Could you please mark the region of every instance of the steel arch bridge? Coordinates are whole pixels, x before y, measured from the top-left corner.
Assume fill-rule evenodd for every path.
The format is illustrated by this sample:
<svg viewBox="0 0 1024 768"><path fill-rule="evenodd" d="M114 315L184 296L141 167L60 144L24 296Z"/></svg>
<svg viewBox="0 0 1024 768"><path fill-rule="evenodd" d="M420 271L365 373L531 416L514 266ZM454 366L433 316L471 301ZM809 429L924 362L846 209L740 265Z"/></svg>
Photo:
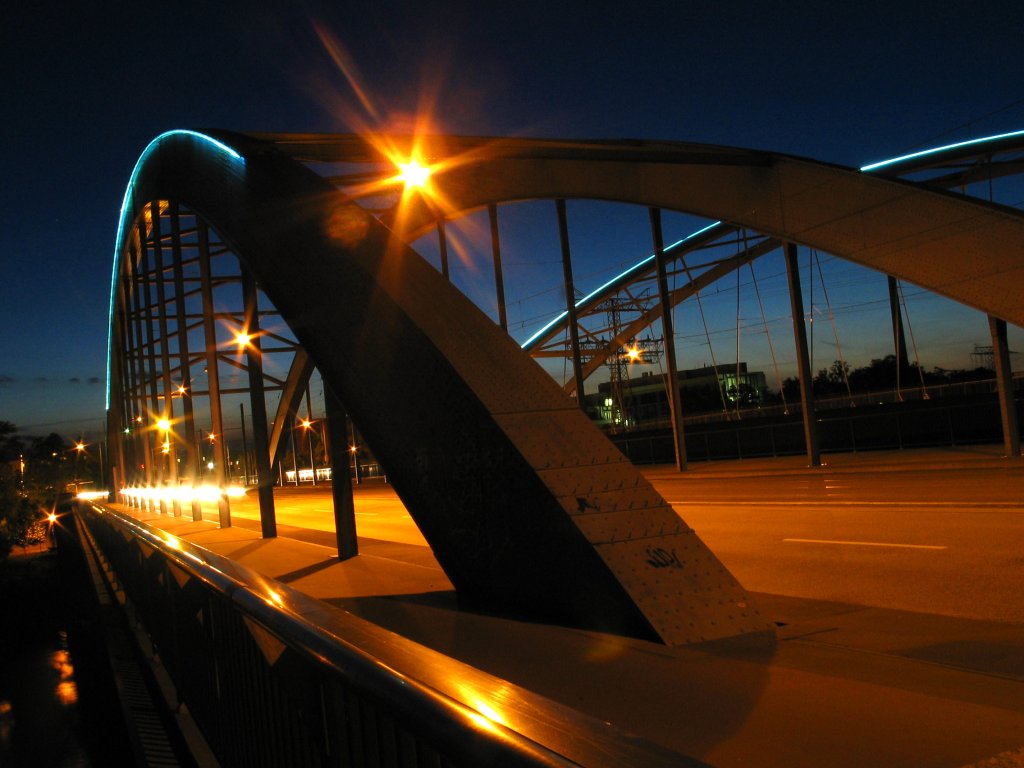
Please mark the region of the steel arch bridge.
<svg viewBox="0 0 1024 768"><path fill-rule="evenodd" d="M682 643L768 629L766 622L731 574L547 375L498 327L408 246L418 235L470 211L501 203L531 199L602 199L699 214L723 222L667 249L656 247L662 263L744 229L752 233L743 252L708 269L663 303L669 305L782 242L810 246L916 283L1006 321L1024 325L1024 216L1012 209L933 188L970 183L977 157L1011 157L988 173L1016 170L1020 134L950 148L861 172L783 155L712 146L647 142L580 142L447 137L367 139L355 136L173 131L156 138L141 155L126 192L117 236L111 298L107 429L119 485L193 485L200 478L201 423L208 424L214 478L224 484L223 395L247 393L265 535L274 535L271 469L315 365L330 393L333 447L347 443L337 424L346 411L377 455L462 599L478 606ZM428 193L407 194L378 215L357 203L395 177L395 156L417 156L431 168ZM653 265L645 261L566 312L567 319L634 280L649 279ZM896 173L951 167L929 182L896 179ZM526 344L538 353L560 333L556 321ZM264 397L268 388L281 393L271 428ZM245 376L238 386L221 383L225 369ZM288 359L276 373L274 355Z"/></svg>

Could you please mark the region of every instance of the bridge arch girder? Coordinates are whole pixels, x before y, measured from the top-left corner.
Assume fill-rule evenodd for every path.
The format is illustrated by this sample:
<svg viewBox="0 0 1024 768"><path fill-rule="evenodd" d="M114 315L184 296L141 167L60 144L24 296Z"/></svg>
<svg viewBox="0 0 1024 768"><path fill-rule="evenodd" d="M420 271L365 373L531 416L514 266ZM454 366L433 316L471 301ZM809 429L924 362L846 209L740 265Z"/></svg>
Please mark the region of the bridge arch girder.
<svg viewBox="0 0 1024 768"><path fill-rule="evenodd" d="M440 172L436 181L453 210L470 211L493 203L546 198L611 200L700 215L823 251L908 281L1012 323L1024 326L1024 295L1014 287L1024 284L1024 215L1014 209L924 187L901 180L876 177L853 170L781 155L752 152L749 163L714 164L702 156L699 162L688 161L685 147L675 161L602 159L598 149L587 160L538 157L481 160ZM424 231L435 219L434 212L424 207L407 218L410 235Z"/></svg>
<svg viewBox="0 0 1024 768"><path fill-rule="evenodd" d="M400 239L313 172L265 144L238 135L171 132L154 141L137 166L125 201L116 263L140 210L156 199L184 205L215 229L248 269L360 428L463 600L488 608L662 639L671 644L769 629L738 583L669 506L549 378L498 328ZM671 569L649 554L651 547L688 554Z"/></svg>

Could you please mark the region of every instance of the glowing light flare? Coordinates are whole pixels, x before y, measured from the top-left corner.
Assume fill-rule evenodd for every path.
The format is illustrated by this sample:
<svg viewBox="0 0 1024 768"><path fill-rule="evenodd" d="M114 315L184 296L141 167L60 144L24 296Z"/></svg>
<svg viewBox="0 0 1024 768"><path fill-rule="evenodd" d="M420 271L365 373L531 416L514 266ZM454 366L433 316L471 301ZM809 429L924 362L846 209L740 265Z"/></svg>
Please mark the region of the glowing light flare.
<svg viewBox="0 0 1024 768"><path fill-rule="evenodd" d="M397 163L400 172L396 178L408 188L424 188L427 184L432 172L430 168L421 164L417 159L412 158L404 163Z"/></svg>
<svg viewBox="0 0 1024 768"><path fill-rule="evenodd" d="M123 496L138 502L161 502L172 503L176 501L183 504L189 504L195 501L203 503L217 503L223 495L232 498L245 497L245 488L238 486L230 486L223 489L212 485L201 485L197 486L184 485L173 487L130 487L122 488L119 493Z"/></svg>
<svg viewBox="0 0 1024 768"><path fill-rule="evenodd" d="M162 432L167 432L171 429L171 424L169 420L165 419L159 419L156 424L157 428Z"/></svg>
<svg viewBox="0 0 1024 768"><path fill-rule="evenodd" d="M77 498L81 500L94 500L104 498L108 495L108 491L101 491L83 491L77 494Z"/></svg>
<svg viewBox="0 0 1024 768"><path fill-rule="evenodd" d="M308 430L312 427L312 423L309 419L305 419L301 421L300 426L307 430Z"/></svg>
<svg viewBox="0 0 1024 768"><path fill-rule="evenodd" d="M59 683L55 689L56 697L62 705L67 706L75 704L78 700L77 687L75 681L65 680Z"/></svg>
<svg viewBox="0 0 1024 768"><path fill-rule="evenodd" d="M244 331L235 334L234 343L241 349L248 347L252 343L253 336Z"/></svg>
<svg viewBox="0 0 1024 768"><path fill-rule="evenodd" d="M56 523L57 521L57 515L52 512L48 514L47 519L50 524Z"/></svg>
<svg viewBox="0 0 1024 768"><path fill-rule="evenodd" d="M630 364L643 362L642 357L642 350L636 346L631 346L626 348L626 356Z"/></svg>
<svg viewBox="0 0 1024 768"><path fill-rule="evenodd" d="M84 452L86 449L86 445L80 441L75 444L74 449L80 453Z"/></svg>

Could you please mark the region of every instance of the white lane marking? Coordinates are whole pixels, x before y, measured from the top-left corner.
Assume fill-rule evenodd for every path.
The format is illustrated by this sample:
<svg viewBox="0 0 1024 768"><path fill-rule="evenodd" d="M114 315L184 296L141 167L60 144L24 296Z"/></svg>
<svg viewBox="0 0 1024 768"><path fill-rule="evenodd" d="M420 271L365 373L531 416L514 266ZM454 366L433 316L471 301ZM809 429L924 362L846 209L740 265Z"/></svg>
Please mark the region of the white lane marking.
<svg viewBox="0 0 1024 768"><path fill-rule="evenodd" d="M831 540L825 540L794 538L783 538L782 542L801 543L809 543L839 545L882 547L890 547L935 550L944 550L948 548L943 545L930 545L908 544L875 542L855 541Z"/></svg>

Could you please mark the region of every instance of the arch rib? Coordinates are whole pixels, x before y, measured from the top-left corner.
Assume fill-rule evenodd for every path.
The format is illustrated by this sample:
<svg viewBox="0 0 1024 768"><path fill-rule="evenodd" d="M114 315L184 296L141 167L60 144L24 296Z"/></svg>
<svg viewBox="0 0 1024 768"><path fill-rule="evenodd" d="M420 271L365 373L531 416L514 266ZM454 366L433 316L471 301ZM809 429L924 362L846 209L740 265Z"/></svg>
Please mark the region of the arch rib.
<svg viewBox="0 0 1024 768"><path fill-rule="evenodd" d="M308 169L258 142L226 134L209 137L184 132L167 135L148 148L134 175L129 195L143 202L159 198L185 204L214 228L256 278L388 470L397 490L464 602L486 608L680 643L770 629L734 578L638 472L515 343L403 242Z"/></svg>

